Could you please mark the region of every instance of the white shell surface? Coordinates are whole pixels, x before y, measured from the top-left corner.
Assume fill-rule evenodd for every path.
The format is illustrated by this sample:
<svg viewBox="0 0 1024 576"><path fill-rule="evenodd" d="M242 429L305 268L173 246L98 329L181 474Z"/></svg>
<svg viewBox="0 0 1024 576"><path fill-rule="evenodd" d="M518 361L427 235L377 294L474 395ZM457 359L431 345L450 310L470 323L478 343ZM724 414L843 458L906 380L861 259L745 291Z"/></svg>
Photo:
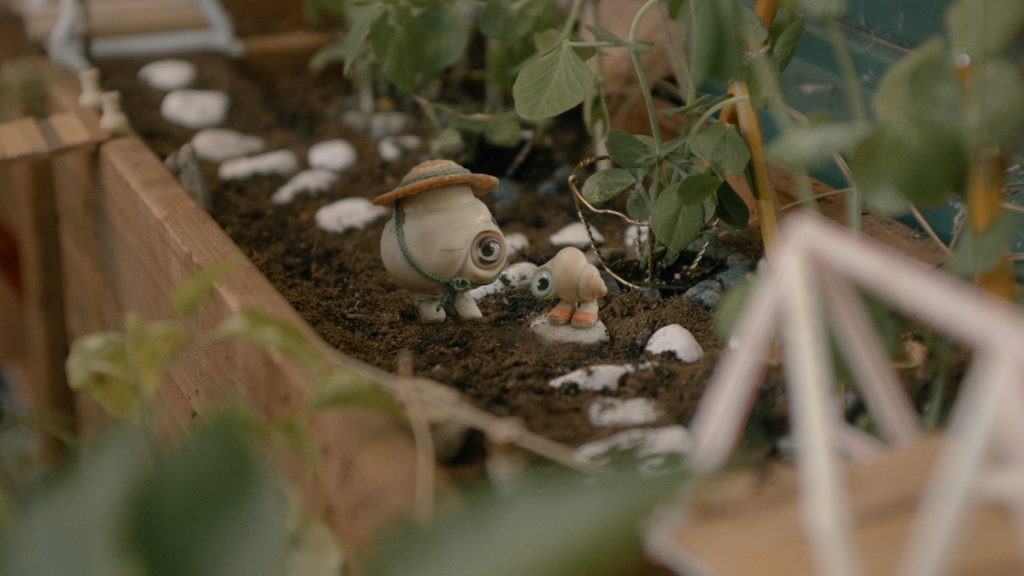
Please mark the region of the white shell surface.
<svg viewBox="0 0 1024 576"><path fill-rule="evenodd" d="M309 169L300 172L294 176L285 184L274 193L271 199L274 204L286 204L292 201L296 196L306 193L321 193L326 191L338 180L338 174L327 170Z"/></svg>
<svg viewBox="0 0 1024 576"><path fill-rule="evenodd" d="M508 266L500 273L495 281L485 285L475 288L470 291L470 296L477 300L483 297L501 293L508 289L512 289L528 285L538 268L535 264L528 262L520 262Z"/></svg>
<svg viewBox="0 0 1024 576"><path fill-rule="evenodd" d="M345 139L334 139L317 143L310 147L307 156L309 165L313 168L342 172L356 163L358 157L355 147Z"/></svg>
<svg viewBox="0 0 1024 576"><path fill-rule="evenodd" d="M229 106L229 97L223 91L182 89L170 92L163 99L161 105L161 114L168 121L190 128L197 129L215 126L223 123L226 118Z"/></svg>
<svg viewBox="0 0 1024 576"><path fill-rule="evenodd" d="M197 73L195 65L185 60L177 59L164 59L151 62L143 66L138 72L138 77L151 86L161 91L169 91L187 88L194 83Z"/></svg>
<svg viewBox="0 0 1024 576"><path fill-rule="evenodd" d="M295 172L298 167L298 160L295 154L288 150L279 150L258 155L229 160L220 165L218 175L223 180L242 179L260 175L279 175L286 176Z"/></svg>
<svg viewBox="0 0 1024 576"><path fill-rule="evenodd" d="M265 141L260 137L241 133L234 130L219 128L205 128L196 133L191 140L192 147L201 160L218 163L233 158L250 155L262 152L265 148Z"/></svg>
<svg viewBox="0 0 1024 576"><path fill-rule="evenodd" d="M704 356L704 350L689 330L678 324L672 324L663 327L654 332L646 344L646 351L653 354L670 353L680 360L686 363L695 363Z"/></svg>
<svg viewBox="0 0 1024 576"><path fill-rule="evenodd" d="M588 247L590 243L585 226L582 222L574 222L560 229L550 237L550 244L555 247L574 246L580 248ZM604 243L604 237L595 227L591 226L595 242L599 244Z"/></svg>
<svg viewBox="0 0 1024 576"><path fill-rule="evenodd" d="M619 381L624 375L652 367L654 365L650 362L641 364L628 364L624 365L604 364L594 365L578 369L549 381L549 385L554 388L559 389L570 384L574 384L583 390L594 391L612 391L617 390ZM574 328L568 327L572 330L580 330Z"/></svg>
<svg viewBox="0 0 1024 576"><path fill-rule="evenodd" d="M391 212L387 208L380 206L374 206L371 201L360 197L352 197L343 199L324 206L316 212L315 219L318 227L322 230L334 233L341 233L351 230L360 229Z"/></svg>
<svg viewBox="0 0 1024 576"><path fill-rule="evenodd" d="M588 410L588 415L591 425L599 427L634 426L649 424L657 420L661 413L653 399L639 397L626 399L610 398L601 398L592 403Z"/></svg>

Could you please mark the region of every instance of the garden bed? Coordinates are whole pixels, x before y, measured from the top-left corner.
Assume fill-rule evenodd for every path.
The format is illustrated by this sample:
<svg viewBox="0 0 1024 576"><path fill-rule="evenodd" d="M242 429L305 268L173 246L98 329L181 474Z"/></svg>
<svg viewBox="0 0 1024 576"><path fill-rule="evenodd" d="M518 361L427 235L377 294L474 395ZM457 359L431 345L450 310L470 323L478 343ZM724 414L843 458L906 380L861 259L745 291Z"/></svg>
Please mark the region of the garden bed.
<svg viewBox="0 0 1024 576"><path fill-rule="evenodd" d="M691 253L664 279L676 285L654 297L633 290L605 297L601 313L611 340L595 346L546 343L530 331L529 324L552 304L534 299L525 286L478 300L486 322L418 323L408 292L396 288L379 261L379 240L385 217L362 229L339 234L318 230L313 217L320 207L344 197L372 198L393 188L424 152L422 148L390 163L381 159L375 140L342 121L347 108L347 84L337 75L312 79L305 73L261 83L224 58L200 57L198 88L223 90L231 96L231 108L224 126L265 138L267 150L290 149L302 160L313 143L341 137L354 144L360 159L323 195L301 195L287 205L274 205L270 196L288 180L283 176L259 176L241 180L220 181L215 163L203 163L203 172L211 187L212 215L249 258L325 341L345 354L392 372L400 350L412 351L415 373L452 386L493 415L520 417L531 431L574 447L631 426L661 427L687 424L721 347L710 312L683 294L692 285L725 272L728 260L754 263L761 254L756 231L737 231L724 234L694 272L682 271ZM584 140L570 127L556 126L554 141L570 144L557 149L541 148L533 152L515 176L516 198L500 191L485 199L505 234L522 233L530 245L510 262L527 261L540 265L556 253L549 236L577 219L571 195L562 182L549 182L560 166L570 166L586 152ZM104 64L105 88L120 90L135 129L162 159L176 150L196 132L165 121L158 110L164 93L140 83L135 76L143 62L122 61ZM692 365L668 356L645 353L645 343L656 329L678 322L691 331L706 354ZM604 398L653 400L655 417L616 426L596 425L590 414L592 404ZM549 382L574 370L598 364L639 365L643 368L623 375L616 384L591 391L572 384L556 389ZM771 439L785 430L784 405L777 398L781 381L777 370L772 370L752 422ZM932 260L934 256L911 231L881 220L869 220L864 229ZM494 149L478 155L472 169L501 176L516 151ZM607 240L608 251L622 254L622 225L600 218L594 221ZM825 212L841 212L841 203L826 205ZM787 173L777 170L777 181L785 185ZM546 195L538 189L554 186L560 191Z"/></svg>

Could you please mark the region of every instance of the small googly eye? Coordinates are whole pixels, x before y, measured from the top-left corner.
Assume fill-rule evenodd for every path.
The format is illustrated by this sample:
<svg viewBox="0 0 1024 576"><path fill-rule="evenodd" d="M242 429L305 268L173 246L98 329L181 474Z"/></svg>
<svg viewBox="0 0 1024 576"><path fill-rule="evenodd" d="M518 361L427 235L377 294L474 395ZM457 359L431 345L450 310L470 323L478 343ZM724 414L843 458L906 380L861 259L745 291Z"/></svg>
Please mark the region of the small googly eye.
<svg viewBox="0 0 1024 576"><path fill-rule="evenodd" d="M504 240L501 235L492 231L487 231L478 235L473 242L471 256L474 264L480 268L485 269L489 269L497 267L504 259L506 249Z"/></svg>
<svg viewBox="0 0 1024 576"><path fill-rule="evenodd" d="M551 271L546 268L541 268L533 277L531 281L531 291L534 297L543 299L552 296L554 286Z"/></svg>

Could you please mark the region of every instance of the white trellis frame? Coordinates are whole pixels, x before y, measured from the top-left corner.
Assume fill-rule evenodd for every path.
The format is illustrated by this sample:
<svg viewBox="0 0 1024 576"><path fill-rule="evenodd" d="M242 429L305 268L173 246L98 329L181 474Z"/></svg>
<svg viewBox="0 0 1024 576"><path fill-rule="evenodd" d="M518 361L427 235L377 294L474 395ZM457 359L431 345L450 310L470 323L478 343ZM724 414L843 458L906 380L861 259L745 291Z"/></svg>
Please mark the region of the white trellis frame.
<svg viewBox="0 0 1024 576"><path fill-rule="evenodd" d="M229 15L218 0L187 0L198 6L207 24L206 28L163 31L91 38L90 51L94 58L103 58L205 51L211 51L234 55L240 54L242 49L240 41L235 37L233 24ZM47 38L46 49L51 59L77 72L93 67L84 56L83 41L79 27L84 20L81 3L76 0L60 0L58 18ZM25 7L31 12L32 3ZM39 5L46 6L45 2L37 1Z"/></svg>
<svg viewBox="0 0 1024 576"><path fill-rule="evenodd" d="M985 295L979 290L814 216L799 214L789 217L772 254L771 264L753 289L728 349L716 370L691 425L693 465L703 473L722 467L740 436L777 331L781 331L800 491L802 523L817 574L852 575L861 573L854 542L844 478L834 447L852 449L873 444L844 422L838 411L824 312L826 303L841 350L847 357L869 409L886 439L897 445L912 443L919 435L918 419L878 341L861 302L850 286L854 284L975 350L975 361L964 382L940 459L922 501L899 572L903 576L943 575L955 567L951 557L970 507L979 496L997 497L1010 508L1024 556L1024 314L1011 304Z"/></svg>

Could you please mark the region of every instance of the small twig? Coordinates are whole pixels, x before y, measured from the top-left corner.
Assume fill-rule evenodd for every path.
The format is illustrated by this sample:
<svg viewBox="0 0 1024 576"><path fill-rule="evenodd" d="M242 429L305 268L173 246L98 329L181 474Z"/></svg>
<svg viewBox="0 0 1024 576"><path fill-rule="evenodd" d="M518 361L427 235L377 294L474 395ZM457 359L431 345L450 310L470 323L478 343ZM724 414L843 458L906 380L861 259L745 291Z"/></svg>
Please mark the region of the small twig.
<svg viewBox="0 0 1024 576"><path fill-rule="evenodd" d="M853 188L843 188L815 194L807 198L799 199L784 205L780 206L779 211L781 212L797 206L811 202L820 199L851 192Z"/></svg>
<svg viewBox="0 0 1024 576"><path fill-rule="evenodd" d="M1008 211L1019 213L1024 213L1024 206L1021 206L1010 203L1005 202L1001 204L1002 208Z"/></svg>
<svg viewBox="0 0 1024 576"><path fill-rule="evenodd" d="M407 350L401 350L398 355L398 374L400 381L402 399L405 406L413 434L416 451L416 473L415 494L416 516L418 522L425 525L433 517L434 509L435 479L434 475L435 461L435 448L429 421L418 392L416 382L412 379L413 371L412 354Z"/></svg>
<svg viewBox="0 0 1024 576"><path fill-rule="evenodd" d="M911 212L916 222L933 241L947 256L952 254L952 250L939 238L937 234L918 209L912 205L908 205Z"/></svg>

